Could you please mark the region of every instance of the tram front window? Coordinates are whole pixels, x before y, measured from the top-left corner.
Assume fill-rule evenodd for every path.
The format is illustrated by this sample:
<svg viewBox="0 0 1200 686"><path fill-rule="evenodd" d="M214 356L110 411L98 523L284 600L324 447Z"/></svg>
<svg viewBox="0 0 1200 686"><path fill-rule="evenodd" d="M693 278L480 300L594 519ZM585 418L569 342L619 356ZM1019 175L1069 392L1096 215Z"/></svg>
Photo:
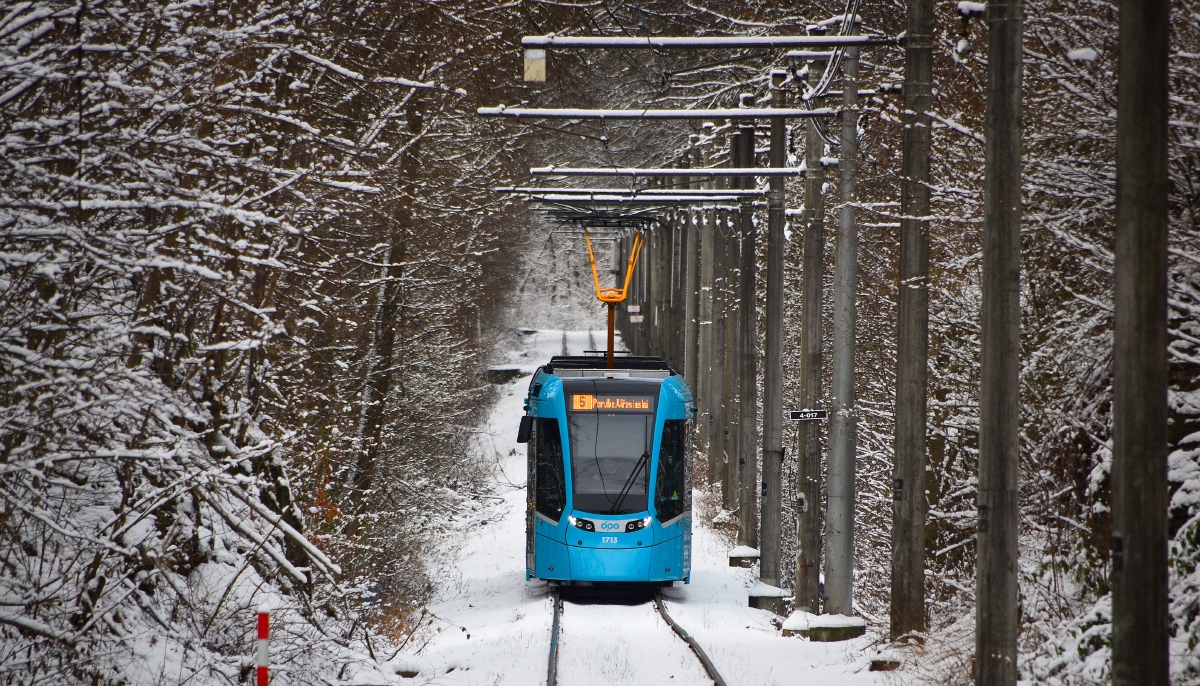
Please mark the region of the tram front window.
<svg viewBox="0 0 1200 686"><path fill-rule="evenodd" d="M654 422L654 414L628 413L611 414L594 412L569 412L569 420L574 506L576 510L597 514L627 514L645 511L647 507L647 491Z"/></svg>

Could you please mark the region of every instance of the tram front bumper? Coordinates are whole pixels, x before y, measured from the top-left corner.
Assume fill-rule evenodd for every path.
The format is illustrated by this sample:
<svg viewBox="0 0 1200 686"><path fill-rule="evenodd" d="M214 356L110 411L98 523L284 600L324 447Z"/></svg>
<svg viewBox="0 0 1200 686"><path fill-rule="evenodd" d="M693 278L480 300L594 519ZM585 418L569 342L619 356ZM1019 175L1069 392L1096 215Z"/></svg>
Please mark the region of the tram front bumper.
<svg viewBox="0 0 1200 686"><path fill-rule="evenodd" d="M687 579L690 536L685 535L690 529L685 521L681 520L668 527L653 526L636 532L590 532L580 530L573 526L548 531L560 535L565 529L567 541L544 535L540 527L536 538L535 564L531 576L548 580L588 582L656 583Z"/></svg>
<svg viewBox="0 0 1200 686"><path fill-rule="evenodd" d="M644 582L648 580L648 572L653 548L596 548L568 546L568 551L572 573L572 580L585 581Z"/></svg>
<svg viewBox="0 0 1200 686"><path fill-rule="evenodd" d="M570 566L570 578L574 581L605 582L650 582L683 580L683 536L678 536L651 546L630 548L596 547L568 545L567 550Z"/></svg>

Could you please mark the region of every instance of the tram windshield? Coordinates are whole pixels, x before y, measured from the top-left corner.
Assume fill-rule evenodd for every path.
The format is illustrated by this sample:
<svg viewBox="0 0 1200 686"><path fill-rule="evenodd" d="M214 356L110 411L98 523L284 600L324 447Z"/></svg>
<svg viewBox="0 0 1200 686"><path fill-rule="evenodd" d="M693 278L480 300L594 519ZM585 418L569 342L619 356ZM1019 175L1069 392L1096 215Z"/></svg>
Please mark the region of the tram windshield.
<svg viewBox="0 0 1200 686"><path fill-rule="evenodd" d="M654 421L653 414L631 414L571 413L570 419L572 475L575 509L596 514L626 514L647 510L647 490Z"/></svg>
<svg viewBox="0 0 1200 686"><path fill-rule="evenodd" d="M569 399L568 423L570 439L574 510L596 514L627 514L645 511L648 506L648 487L656 402L656 397L628 394L606 395L602 394L573 394Z"/></svg>

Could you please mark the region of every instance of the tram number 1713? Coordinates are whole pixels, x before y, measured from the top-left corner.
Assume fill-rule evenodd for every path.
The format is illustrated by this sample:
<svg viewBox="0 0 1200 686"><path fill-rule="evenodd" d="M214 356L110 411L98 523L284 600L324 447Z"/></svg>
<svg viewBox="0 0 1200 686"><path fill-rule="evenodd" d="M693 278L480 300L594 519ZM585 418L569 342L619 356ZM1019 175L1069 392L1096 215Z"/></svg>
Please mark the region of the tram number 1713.
<svg viewBox="0 0 1200 686"><path fill-rule="evenodd" d="M618 543L618 538L614 536L605 536L601 538L603 543Z"/></svg>

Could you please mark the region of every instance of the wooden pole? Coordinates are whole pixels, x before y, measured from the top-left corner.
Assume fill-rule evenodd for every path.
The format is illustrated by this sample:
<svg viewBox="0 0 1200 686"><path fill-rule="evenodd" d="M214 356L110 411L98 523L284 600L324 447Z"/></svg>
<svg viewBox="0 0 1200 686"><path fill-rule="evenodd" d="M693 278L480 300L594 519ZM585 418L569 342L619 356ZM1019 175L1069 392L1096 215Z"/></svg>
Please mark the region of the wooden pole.
<svg viewBox="0 0 1200 686"><path fill-rule="evenodd" d="M1167 0L1122 0L1120 6L1117 135L1117 193L1116 220L1112 504L1113 686L1165 686L1169 683L1167 415L1167 377L1168 89L1169 4Z"/></svg>
<svg viewBox="0 0 1200 686"><path fill-rule="evenodd" d="M803 409L816 409L822 395L822 327L824 244L823 199L822 188L825 182L825 170L821 161L824 151L824 142L812 119L807 125L805 160L805 187L801 300L801 364L799 400ZM801 422L802 455L798 456L796 480L798 497L795 598L795 609L819 614L819 576L821 564L821 531L822 523L821 492L822 484L820 426L817 422ZM808 78L812 79L823 69L824 61L813 60L808 63Z"/></svg>
<svg viewBox="0 0 1200 686"><path fill-rule="evenodd" d="M901 220L899 265L895 421L895 463L893 475L893 512L890 633L892 641L911 633L923 634L926 629L925 604L925 524L927 505L925 494L928 326L928 227L931 130L928 111L932 103L932 42L933 0L907 0L908 25L905 42L905 81L903 95L906 113L903 137Z"/></svg>
<svg viewBox="0 0 1200 686"><path fill-rule="evenodd" d="M1023 1L1011 0L1005 3L989 3L986 11L989 34L982 269L981 370L976 585L976 686L1014 686L1017 676L1018 588L1017 565L1018 560L1019 376L1020 315L1021 91Z"/></svg>

